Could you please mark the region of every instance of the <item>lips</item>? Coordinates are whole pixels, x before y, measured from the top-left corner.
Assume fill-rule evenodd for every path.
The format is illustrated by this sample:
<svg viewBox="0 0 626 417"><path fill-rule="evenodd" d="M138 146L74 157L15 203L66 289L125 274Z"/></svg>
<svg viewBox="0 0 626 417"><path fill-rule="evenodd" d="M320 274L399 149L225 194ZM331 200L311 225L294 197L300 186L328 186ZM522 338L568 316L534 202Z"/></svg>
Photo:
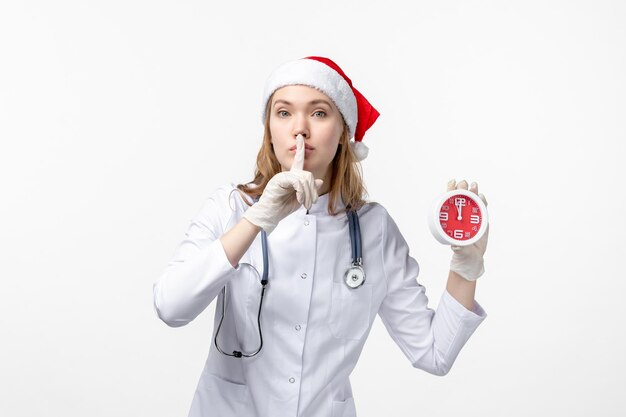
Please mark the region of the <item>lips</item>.
<svg viewBox="0 0 626 417"><path fill-rule="evenodd" d="M314 150L315 148L307 144L305 144L305 150ZM292 146L289 150L291 151L296 150L296 145Z"/></svg>

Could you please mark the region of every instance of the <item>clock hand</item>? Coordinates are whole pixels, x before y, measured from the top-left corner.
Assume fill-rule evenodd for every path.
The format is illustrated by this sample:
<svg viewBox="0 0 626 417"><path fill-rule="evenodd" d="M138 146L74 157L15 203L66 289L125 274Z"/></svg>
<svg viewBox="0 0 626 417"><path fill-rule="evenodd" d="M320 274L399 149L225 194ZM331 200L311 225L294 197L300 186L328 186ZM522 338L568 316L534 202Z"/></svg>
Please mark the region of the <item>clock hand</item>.
<svg viewBox="0 0 626 417"><path fill-rule="evenodd" d="M457 215L457 220L462 220L461 209L462 211L461 206L460 202L457 204L454 205L457 207L458 217Z"/></svg>

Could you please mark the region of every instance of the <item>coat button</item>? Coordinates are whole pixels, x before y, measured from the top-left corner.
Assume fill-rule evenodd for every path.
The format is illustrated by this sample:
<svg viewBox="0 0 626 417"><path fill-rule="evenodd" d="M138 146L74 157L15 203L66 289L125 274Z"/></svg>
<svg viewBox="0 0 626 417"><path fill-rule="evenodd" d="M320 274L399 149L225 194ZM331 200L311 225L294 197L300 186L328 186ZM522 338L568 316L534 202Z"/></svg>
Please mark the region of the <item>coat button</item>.
<svg viewBox="0 0 626 417"><path fill-rule="evenodd" d="M300 325L296 325L295 328L298 332L301 328L301 326Z"/></svg>
<svg viewBox="0 0 626 417"><path fill-rule="evenodd" d="M305 226L308 226L309 224L309 220L305 220L304 223Z"/></svg>
<svg viewBox="0 0 626 417"><path fill-rule="evenodd" d="M295 381L295 380L292 376L289 380L290 383L294 383Z"/></svg>
<svg viewBox="0 0 626 417"><path fill-rule="evenodd" d="M307 274L306 273L302 273L301 276L302 279L306 279L307 278Z"/></svg>

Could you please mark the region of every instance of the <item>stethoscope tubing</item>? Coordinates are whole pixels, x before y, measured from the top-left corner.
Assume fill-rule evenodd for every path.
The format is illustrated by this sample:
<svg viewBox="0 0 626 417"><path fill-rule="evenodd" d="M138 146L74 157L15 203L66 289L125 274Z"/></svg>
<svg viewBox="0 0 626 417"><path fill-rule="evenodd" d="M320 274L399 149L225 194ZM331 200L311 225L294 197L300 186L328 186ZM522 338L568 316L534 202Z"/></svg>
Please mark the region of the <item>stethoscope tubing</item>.
<svg viewBox="0 0 626 417"><path fill-rule="evenodd" d="M362 259L361 244L361 240L360 225L359 221L358 216L355 211L351 210L347 210L347 215L349 219L349 227L350 235L352 246L352 264L361 264Z"/></svg>
<svg viewBox="0 0 626 417"><path fill-rule="evenodd" d="M265 290L268 283L269 271L269 259L267 239L267 234L265 230L261 230L262 255L263 259L263 274L261 278L262 289L261 296L257 318L257 324L259 331L260 346L254 353L247 354L240 351L234 350L232 354L227 353L220 349L217 339L225 314L225 301L226 303L225 293L226 285L222 289L222 316L216 331L214 342L218 351L225 355L238 358L247 357L252 357L259 353L263 346L263 340L260 320L260 316ZM362 254L360 225L357 212L348 205L346 208L346 214L348 218L352 257L352 261L351 268L357 268L362 271ZM246 263L240 263L240 265L247 265L256 270L258 277L258 272L253 265Z"/></svg>

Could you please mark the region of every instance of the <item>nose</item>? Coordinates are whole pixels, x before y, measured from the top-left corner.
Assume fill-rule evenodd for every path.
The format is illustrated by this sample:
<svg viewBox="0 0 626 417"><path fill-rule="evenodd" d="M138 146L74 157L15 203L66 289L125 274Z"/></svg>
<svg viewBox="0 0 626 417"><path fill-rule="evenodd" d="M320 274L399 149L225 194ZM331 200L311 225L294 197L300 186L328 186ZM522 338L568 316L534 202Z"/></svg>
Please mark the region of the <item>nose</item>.
<svg viewBox="0 0 626 417"><path fill-rule="evenodd" d="M293 133L292 131L294 140L299 134L303 134L304 139L308 139L310 134L309 129L308 122L306 116L301 115L294 117Z"/></svg>

